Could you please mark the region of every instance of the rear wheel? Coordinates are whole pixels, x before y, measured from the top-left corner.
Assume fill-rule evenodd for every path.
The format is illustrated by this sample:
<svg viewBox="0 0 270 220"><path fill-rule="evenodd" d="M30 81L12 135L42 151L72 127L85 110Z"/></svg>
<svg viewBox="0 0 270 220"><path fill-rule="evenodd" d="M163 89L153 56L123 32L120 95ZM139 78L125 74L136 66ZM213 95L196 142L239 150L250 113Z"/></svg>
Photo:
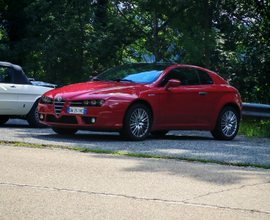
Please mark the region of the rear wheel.
<svg viewBox="0 0 270 220"><path fill-rule="evenodd" d="M77 129L67 128L52 127L52 130L57 133L63 135L71 135L75 134L78 130Z"/></svg>
<svg viewBox="0 0 270 220"><path fill-rule="evenodd" d="M217 120L215 129L212 131L211 132L214 138L220 140L230 140L234 139L238 132L239 126L240 117L238 112L237 112L235 108L231 107L228 106L228 107L223 108L220 113Z"/></svg>
<svg viewBox="0 0 270 220"><path fill-rule="evenodd" d="M123 128L120 133L125 139L136 141L140 141L146 139L149 134L150 128L151 128L152 120L151 114L149 110L145 105L141 104L136 104L134 105L128 109L125 115L123 123Z"/></svg>
<svg viewBox="0 0 270 220"><path fill-rule="evenodd" d="M9 117L5 116L0 116L0 125L3 124L5 124L9 119Z"/></svg>
<svg viewBox="0 0 270 220"><path fill-rule="evenodd" d="M48 126L44 124L43 124L39 121L38 112L38 100L37 100L32 107L32 108L28 114L27 114L26 118L28 122L31 127L39 128L43 128Z"/></svg>

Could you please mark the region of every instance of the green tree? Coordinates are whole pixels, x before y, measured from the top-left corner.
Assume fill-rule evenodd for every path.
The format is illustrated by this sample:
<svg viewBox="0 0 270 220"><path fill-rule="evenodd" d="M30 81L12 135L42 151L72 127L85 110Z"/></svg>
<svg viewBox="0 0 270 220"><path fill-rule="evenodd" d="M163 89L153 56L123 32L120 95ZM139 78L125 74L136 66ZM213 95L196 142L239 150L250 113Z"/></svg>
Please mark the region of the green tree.
<svg viewBox="0 0 270 220"><path fill-rule="evenodd" d="M162 0L137 0L127 1L97 0L93 1L83 0L0 0L0 60L8 61L21 65L29 77L56 83L60 86L71 83L84 81L108 68L128 62L134 62L149 61L153 56L156 61L173 62L198 65L212 69L225 78L239 90L244 101L270 103L269 93L270 74L270 45L269 41L270 31L270 5L269 0L215 0L174 0L170 1Z"/></svg>
<svg viewBox="0 0 270 220"><path fill-rule="evenodd" d="M0 0L0 28L2 37L0 37L1 50L0 53L0 60L9 61L22 65L24 58L26 55L25 51L22 45L23 44L23 40L27 35L26 27L30 20L27 18L27 14L24 10L25 7L30 4L34 0Z"/></svg>
<svg viewBox="0 0 270 220"><path fill-rule="evenodd" d="M270 33L269 22L269 1L253 1L249 0L241 1L231 1L227 0L226 3L221 0L216 8L215 15L216 27L218 31L217 39L218 43L218 46L213 59L213 69L220 73L224 77L229 80L231 84L238 88L242 96L242 100L246 102L253 102L270 103L269 95L270 93L269 86L270 80L269 71L270 73L269 52L270 47L269 40Z"/></svg>
<svg viewBox="0 0 270 220"><path fill-rule="evenodd" d="M127 24L133 28L134 32L136 32L139 38L135 41L130 49L133 50L133 54L140 60L143 55L151 56L154 55L156 62L170 60L168 50L172 45L172 41L175 36L173 31L168 25L178 16L180 5L183 3L176 1L169 1L161 0L157 1L151 0L147 1L143 0L137 0L133 1L120 1L116 2L116 6L118 11L118 14L124 18Z"/></svg>
<svg viewBox="0 0 270 220"><path fill-rule="evenodd" d="M156 62L163 61L170 61L182 63L196 64L202 66L210 67L210 53L215 47L215 31L211 24L213 4L205 0L197 1L186 0L184 1L177 0L173 1L169 1L161 0L157 1L151 0L147 1L143 0L137 0L135 1L121 1L117 2L118 13L140 34L140 38L133 44L131 49L137 51L137 60L144 54L150 56L154 55Z"/></svg>
<svg viewBox="0 0 270 220"><path fill-rule="evenodd" d="M93 23L94 32L92 44L95 48L96 53L95 60L95 69L102 70L108 69L113 66L119 65L123 63L128 55L126 48L138 39L139 36L136 32L118 13L117 8L114 1L104 0L97 0L95 4L93 4L94 15L92 25Z"/></svg>

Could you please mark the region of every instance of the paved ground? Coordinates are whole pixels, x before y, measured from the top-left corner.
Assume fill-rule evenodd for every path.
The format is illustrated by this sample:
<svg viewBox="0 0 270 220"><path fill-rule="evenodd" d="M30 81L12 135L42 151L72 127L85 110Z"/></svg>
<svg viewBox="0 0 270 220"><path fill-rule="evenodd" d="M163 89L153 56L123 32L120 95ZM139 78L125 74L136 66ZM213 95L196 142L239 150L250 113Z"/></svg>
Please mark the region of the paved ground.
<svg viewBox="0 0 270 220"><path fill-rule="evenodd" d="M218 165L186 162L174 160L141 159L122 156L86 153L82 153L70 150L50 149L41 149L0 145L0 220L57 219L156 219L174 219L261 219L270 220L270 170L251 168L230 167Z"/></svg>
<svg viewBox="0 0 270 220"><path fill-rule="evenodd" d="M85 148L113 151L117 151L141 154L145 154L186 158L191 158L225 162L265 165L270 166L270 138L247 138L242 135L237 135L235 139L231 141L217 141L211 136L210 132L204 131L172 131L164 137L158 137L150 136L147 140L139 142L123 141L118 133L107 133L84 131L80 131L73 136L64 136L58 135L49 128L43 129L38 129L30 128L25 120L9 120L8 123L0 127L0 140L11 141L16 141L34 144L46 144Z"/></svg>

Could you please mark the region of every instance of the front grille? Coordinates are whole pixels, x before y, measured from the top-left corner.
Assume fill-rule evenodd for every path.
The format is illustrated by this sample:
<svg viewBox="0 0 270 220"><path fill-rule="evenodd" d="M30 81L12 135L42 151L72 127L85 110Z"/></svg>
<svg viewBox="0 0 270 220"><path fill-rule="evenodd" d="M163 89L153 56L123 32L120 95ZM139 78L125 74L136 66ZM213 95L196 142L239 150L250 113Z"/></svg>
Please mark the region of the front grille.
<svg viewBox="0 0 270 220"><path fill-rule="evenodd" d="M63 99L60 101L59 102L56 98L54 101L54 109L57 116L59 116L64 106L65 102L65 100Z"/></svg>
<svg viewBox="0 0 270 220"><path fill-rule="evenodd" d="M47 122L59 123L70 124L78 124L77 120L75 116L63 116L59 119L57 119L54 115L48 114L47 117Z"/></svg>

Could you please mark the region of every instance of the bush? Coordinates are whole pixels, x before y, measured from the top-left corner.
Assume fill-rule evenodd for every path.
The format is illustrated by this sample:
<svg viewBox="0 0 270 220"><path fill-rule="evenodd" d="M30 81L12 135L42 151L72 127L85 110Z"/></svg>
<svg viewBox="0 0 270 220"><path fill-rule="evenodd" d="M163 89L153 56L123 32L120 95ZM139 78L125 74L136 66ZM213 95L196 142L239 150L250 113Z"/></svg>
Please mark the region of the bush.
<svg viewBox="0 0 270 220"><path fill-rule="evenodd" d="M263 118L259 118L253 117L243 116L241 120L239 130L239 134L243 134L248 137L270 137L270 119Z"/></svg>

